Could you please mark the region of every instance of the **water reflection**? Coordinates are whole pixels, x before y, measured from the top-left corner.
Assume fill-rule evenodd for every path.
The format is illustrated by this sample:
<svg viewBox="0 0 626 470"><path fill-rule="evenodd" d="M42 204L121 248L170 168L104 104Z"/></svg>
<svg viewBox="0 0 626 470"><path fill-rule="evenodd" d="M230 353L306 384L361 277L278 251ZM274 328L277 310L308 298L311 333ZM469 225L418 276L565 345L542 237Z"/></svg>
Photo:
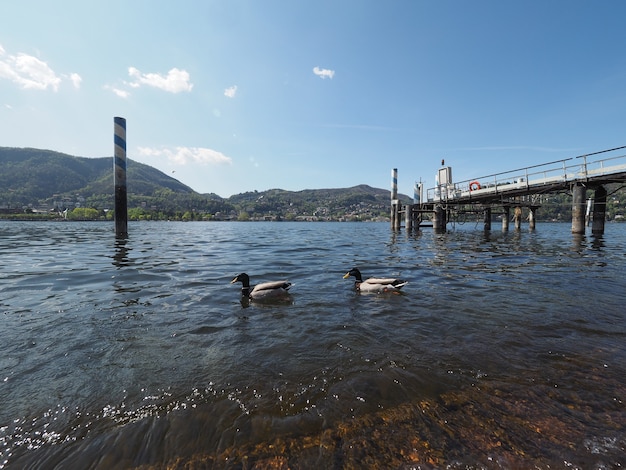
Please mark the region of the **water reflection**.
<svg viewBox="0 0 626 470"><path fill-rule="evenodd" d="M592 234L592 243L591 245L594 250L600 250L605 247L605 242L602 234Z"/></svg>
<svg viewBox="0 0 626 470"><path fill-rule="evenodd" d="M113 265L119 268L125 267L131 264L129 257L129 253L132 249L127 246L128 242L128 238L117 237L115 241L115 253L113 257Z"/></svg>
<svg viewBox="0 0 626 470"><path fill-rule="evenodd" d="M581 255L586 249L590 249L594 251L602 251L605 246L605 242L603 234L593 234L589 237L586 236L586 234L572 234L572 251L573 251Z"/></svg>

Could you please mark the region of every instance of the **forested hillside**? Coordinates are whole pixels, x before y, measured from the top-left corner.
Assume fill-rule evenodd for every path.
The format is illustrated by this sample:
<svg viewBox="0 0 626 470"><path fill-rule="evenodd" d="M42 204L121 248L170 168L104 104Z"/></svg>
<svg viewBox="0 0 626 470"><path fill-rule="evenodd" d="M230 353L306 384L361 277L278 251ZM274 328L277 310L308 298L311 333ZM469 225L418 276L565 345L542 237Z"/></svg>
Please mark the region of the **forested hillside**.
<svg viewBox="0 0 626 470"><path fill-rule="evenodd" d="M177 180L149 166L129 159L127 163L127 181L129 217L140 219L184 219L293 220L368 220L388 217L390 191L363 185L342 189L312 189L294 192L277 189L262 192L254 191L239 194L226 199L214 194L200 194ZM77 157L47 150L0 147L0 213L59 213L66 209L83 217L105 217L114 206L113 193L113 157L91 158ZM405 201L409 201L408 196L401 196ZM85 209L92 209L87 216Z"/></svg>

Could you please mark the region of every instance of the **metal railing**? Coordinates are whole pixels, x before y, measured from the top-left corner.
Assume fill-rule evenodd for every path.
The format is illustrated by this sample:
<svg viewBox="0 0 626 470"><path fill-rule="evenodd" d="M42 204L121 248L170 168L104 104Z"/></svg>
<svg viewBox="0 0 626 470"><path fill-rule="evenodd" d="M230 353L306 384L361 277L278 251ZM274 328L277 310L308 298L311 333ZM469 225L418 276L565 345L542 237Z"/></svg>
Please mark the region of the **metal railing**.
<svg viewBox="0 0 626 470"><path fill-rule="evenodd" d="M588 161L589 157L626 148L621 147L550 162L470 179L454 183L440 185L426 190L426 201L431 202L462 198L474 195L496 194L503 192L568 182L583 181L592 177L599 177L617 173L626 172L626 154L592 161ZM573 160L576 163L570 164Z"/></svg>

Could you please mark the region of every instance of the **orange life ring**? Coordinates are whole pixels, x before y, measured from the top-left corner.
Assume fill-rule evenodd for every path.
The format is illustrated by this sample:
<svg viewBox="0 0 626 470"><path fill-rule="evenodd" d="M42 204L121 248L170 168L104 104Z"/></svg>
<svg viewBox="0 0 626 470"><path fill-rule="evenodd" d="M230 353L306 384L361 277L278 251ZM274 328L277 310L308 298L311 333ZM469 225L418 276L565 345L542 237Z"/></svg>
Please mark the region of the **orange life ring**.
<svg viewBox="0 0 626 470"><path fill-rule="evenodd" d="M469 190L472 191L481 189L481 186L479 182L477 181L472 181L469 185Z"/></svg>

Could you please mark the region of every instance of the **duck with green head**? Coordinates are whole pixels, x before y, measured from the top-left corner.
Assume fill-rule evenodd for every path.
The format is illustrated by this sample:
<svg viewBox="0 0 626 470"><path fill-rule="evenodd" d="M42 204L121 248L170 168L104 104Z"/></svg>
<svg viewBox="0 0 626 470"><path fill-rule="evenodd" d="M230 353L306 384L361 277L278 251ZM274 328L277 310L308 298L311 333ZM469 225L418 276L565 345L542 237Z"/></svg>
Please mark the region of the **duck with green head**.
<svg viewBox="0 0 626 470"><path fill-rule="evenodd" d="M292 284L286 280L266 282L258 284L252 288L250 285L250 279L248 274L244 273L239 273L231 282L231 284L242 282L242 287L241 292L242 296L253 300L272 299L288 296L289 290Z"/></svg>
<svg viewBox="0 0 626 470"><path fill-rule="evenodd" d="M344 280L350 277L355 277L354 287L357 291L364 292L376 292L380 293L387 292L397 292L408 283L408 281L396 278L369 278L364 281L362 278L361 272L357 268L353 268L343 276Z"/></svg>

